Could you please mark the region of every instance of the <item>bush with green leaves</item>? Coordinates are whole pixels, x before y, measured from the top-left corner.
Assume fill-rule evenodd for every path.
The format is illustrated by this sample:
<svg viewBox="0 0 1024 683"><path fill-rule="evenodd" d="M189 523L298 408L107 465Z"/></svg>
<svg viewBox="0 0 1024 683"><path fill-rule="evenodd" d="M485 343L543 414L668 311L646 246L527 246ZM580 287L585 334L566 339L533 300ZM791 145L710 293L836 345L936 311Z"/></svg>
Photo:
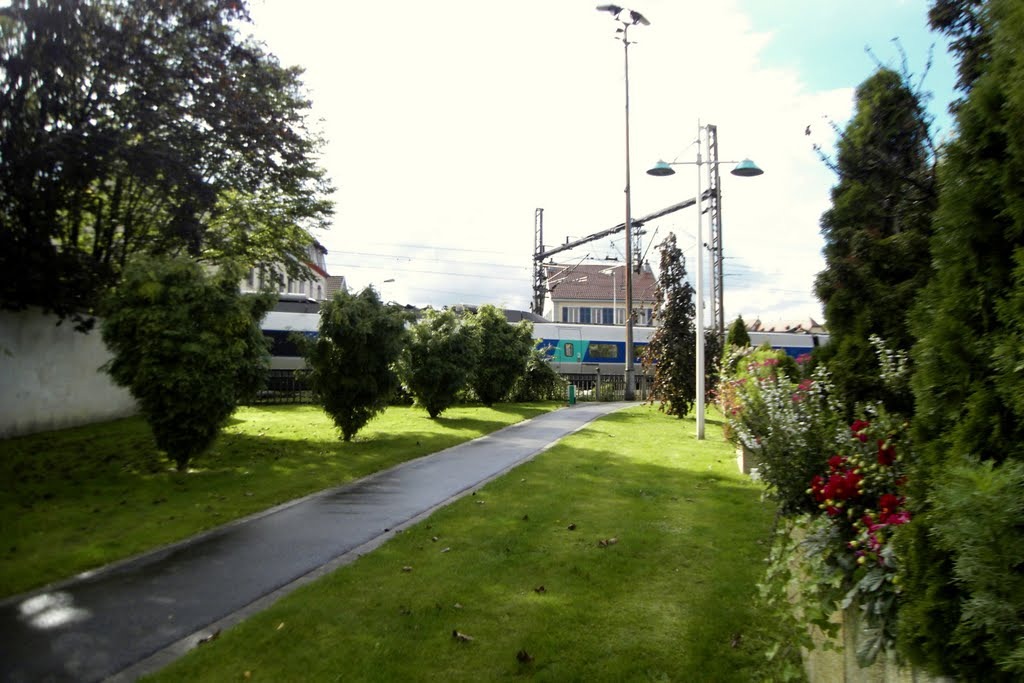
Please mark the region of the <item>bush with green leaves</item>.
<svg viewBox="0 0 1024 683"><path fill-rule="evenodd" d="M567 383L550 365L547 354L542 349L534 348L528 360L525 373L515 381L510 395L512 401L523 402L565 399Z"/></svg>
<svg viewBox="0 0 1024 683"><path fill-rule="evenodd" d="M457 402L459 394L468 383L471 370L476 364L479 351L478 340L472 327L452 311L432 311L411 327L406 344L401 356L399 372L405 391L414 398L415 404L427 410L430 418L436 418L446 409Z"/></svg>
<svg viewBox="0 0 1024 683"><path fill-rule="evenodd" d="M369 287L354 295L344 291L337 292L332 300L322 303L318 339L304 345L304 353L309 370L310 383L324 408L341 431L343 440L347 443L373 417L384 410L400 385L395 367L404 344L406 333L404 327L410 316L397 304L383 304L374 290Z"/></svg>
<svg viewBox="0 0 1024 683"><path fill-rule="evenodd" d="M750 451L758 462L758 473L767 485L768 495L778 503L783 514L794 514L817 511L817 505L806 493L810 481L835 449L840 431L838 420L840 415L829 376L823 367L819 367L812 376L798 382L791 379L783 369L785 365L784 352L762 349L751 356L742 371L742 376L726 381L733 403L726 407L730 433L742 446Z"/></svg>
<svg viewBox="0 0 1024 683"><path fill-rule="evenodd" d="M468 319L475 332L481 352L471 375L471 386L476 395L486 407L507 398L518 379L524 375L534 346L532 323L522 321L515 325L509 324L503 312L492 305L483 305Z"/></svg>
<svg viewBox="0 0 1024 683"><path fill-rule="evenodd" d="M272 296L241 295L237 289L241 271L229 265L211 275L200 265L187 257L138 257L127 264L121 284L102 301L102 337L114 357L104 368L118 385L128 388L152 430L157 444L183 472L192 460L210 446L240 401L252 396L262 386L269 362L268 344L260 328L260 321L273 304Z"/></svg>

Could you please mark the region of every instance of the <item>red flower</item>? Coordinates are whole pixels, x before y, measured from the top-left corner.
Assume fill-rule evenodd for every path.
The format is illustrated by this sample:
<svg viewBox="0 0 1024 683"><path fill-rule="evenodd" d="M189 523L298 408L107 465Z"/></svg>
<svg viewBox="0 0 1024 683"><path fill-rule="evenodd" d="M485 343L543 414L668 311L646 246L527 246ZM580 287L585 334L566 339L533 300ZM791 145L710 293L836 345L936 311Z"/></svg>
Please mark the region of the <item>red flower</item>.
<svg viewBox="0 0 1024 683"><path fill-rule="evenodd" d="M854 438L858 438L862 442L867 442L867 435L863 433L866 428L870 426L870 422L861 420L857 420L851 424L850 428Z"/></svg>
<svg viewBox="0 0 1024 683"><path fill-rule="evenodd" d="M893 446L884 440L880 439L878 441L878 452L877 459L879 464L885 466L891 466L895 459L895 454Z"/></svg>
<svg viewBox="0 0 1024 683"><path fill-rule="evenodd" d="M898 508L902 505L903 500L894 494L888 493L881 496L878 503L879 513L879 522L886 523L887 518L892 514L896 512Z"/></svg>

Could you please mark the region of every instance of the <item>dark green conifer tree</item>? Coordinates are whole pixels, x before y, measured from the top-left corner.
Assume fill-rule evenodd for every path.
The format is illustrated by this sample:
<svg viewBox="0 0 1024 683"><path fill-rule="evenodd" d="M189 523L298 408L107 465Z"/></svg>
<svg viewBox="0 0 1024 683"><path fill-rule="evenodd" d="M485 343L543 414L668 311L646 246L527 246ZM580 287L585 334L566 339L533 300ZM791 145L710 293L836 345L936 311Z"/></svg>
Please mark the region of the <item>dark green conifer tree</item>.
<svg viewBox="0 0 1024 683"><path fill-rule="evenodd" d="M890 394L879 379L879 366L869 339L873 333L882 337L890 348L909 349L913 342L905 315L929 276L928 236L936 199L927 117L919 97L898 73L883 67L857 89L856 114L840 138L835 168L840 178L832 191L832 206L821 218L826 268L816 276L815 293L823 303L831 340L818 354L828 364L836 386L851 411L857 402L880 398L893 410L910 411L909 397Z"/></svg>
<svg viewBox="0 0 1024 683"><path fill-rule="evenodd" d="M657 286L655 316L658 323L642 360L645 370L654 369L654 383L651 401L659 401L661 411L681 418L687 415L694 405L696 394L696 382L695 373L696 353L694 288L686 280L685 259L672 232L660 245L660 272Z"/></svg>
<svg viewBox="0 0 1024 683"><path fill-rule="evenodd" d="M1024 680L1024 397L1024 191L1024 4L1017 0L991 0L987 2L936 2L936 8L956 6L979 23L972 43L989 47L964 70L967 92L957 111L959 137L945 149L939 172L940 200L930 246L935 274L912 312L913 328L921 341L913 348L915 413L913 430L917 451L908 486L908 503L914 519L900 535L904 588L899 625L901 645L914 660L964 680Z"/></svg>

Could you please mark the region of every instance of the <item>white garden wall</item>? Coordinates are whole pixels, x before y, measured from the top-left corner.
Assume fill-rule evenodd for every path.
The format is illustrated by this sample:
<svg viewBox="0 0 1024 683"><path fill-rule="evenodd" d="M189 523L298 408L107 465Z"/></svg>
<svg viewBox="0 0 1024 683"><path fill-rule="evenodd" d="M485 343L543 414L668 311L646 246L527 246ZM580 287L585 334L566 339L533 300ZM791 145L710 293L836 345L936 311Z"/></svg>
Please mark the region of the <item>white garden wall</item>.
<svg viewBox="0 0 1024 683"><path fill-rule="evenodd" d="M98 369L111 357L96 328L88 334L76 333L69 321L57 327L55 317L31 310L20 312L0 311L0 438L79 425L133 415L137 412L135 401L126 390L113 385L108 375Z"/></svg>

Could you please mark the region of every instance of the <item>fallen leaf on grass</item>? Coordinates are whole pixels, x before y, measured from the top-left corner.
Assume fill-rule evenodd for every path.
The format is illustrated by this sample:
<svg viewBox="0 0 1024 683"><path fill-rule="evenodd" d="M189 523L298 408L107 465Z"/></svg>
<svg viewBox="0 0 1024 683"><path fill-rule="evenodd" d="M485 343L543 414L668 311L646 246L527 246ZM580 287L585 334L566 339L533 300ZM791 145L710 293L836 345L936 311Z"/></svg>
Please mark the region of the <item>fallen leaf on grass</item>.
<svg viewBox="0 0 1024 683"><path fill-rule="evenodd" d="M525 649L521 649L521 650L517 652L516 658L519 662L524 663L529 663L533 661L534 657L530 655Z"/></svg>
<svg viewBox="0 0 1024 683"><path fill-rule="evenodd" d="M246 671L243 673L243 677L246 679L251 679L252 673L251 675L251 671Z"/></svg>
<svg viewBox="0 0 1024 683"><path fill-rule="evenodd" d="M577 528L575 523L570 523L567 528L569 529L567 530L574 530Z"/></svg>
<svg viewBox="0 0 1024 683"><path fill-rule="evenodd" d="M474 640L472 636L462 633L457 630L453 630L452 635L453 638L461 642L470 642Z"/></svg>
<svg viewBox="0 0 1024 683"><path fill-rule="evenodd" d="M439 552L444 553L446 553L450 551L451 549L450 547L446 547Z"/></svg>
<svg viewBox="0 0 1024 683"><path fill-rule="evenodd" d="M618 538L613 537L612 538L604 539L598 541L599 547L606 547L614 545L618 542Z"/></svg>
<svg viewBox="0 0 1024 683"><path fill-rule="evenodd" d="M284 622L281 622L277 627L276 631L277 630L279 630L283 629L284 625L285 625Z"/></svg>
<svg viewBox="0 0 1024 683"><path fill-rule="evenodd" d="M533 589L537 594L544 593L546 592L546 590L545 586L541 585Z"/></svg>
<svg viewBox="0 0 1024 683"><path fill-rule="evenodd" d="M459 603L458 602L453 605L453 607L456 609L461 609L464 607Z"/></svg>
<svg viewBox="0 0 1024 683"><path fill-rule="evenodd" d="M733 648L739 648L742 638L742 634L738 633L732 636L730 643Z"/></svg>
<svg viewBox="0 0 1024 683"><path fill-rule="evenodd" d="M403 566L402 568L402 572L410 572L412 571L412 567L410 566Z"/></svg>
<svg viewBox="0 0 1024 683"><path fill-rule="evenodd" d="M197 645L201 645L215 640L220 636L220 631L219 629L212 634L201 638L197 641Z"/></svg>
<svg viewBox="0 0 1024 683"><path fill-rule="evenodd" d="M437 536L433 536L431 540L434 542L437 542L439 539L439 537Z"/></svg>

